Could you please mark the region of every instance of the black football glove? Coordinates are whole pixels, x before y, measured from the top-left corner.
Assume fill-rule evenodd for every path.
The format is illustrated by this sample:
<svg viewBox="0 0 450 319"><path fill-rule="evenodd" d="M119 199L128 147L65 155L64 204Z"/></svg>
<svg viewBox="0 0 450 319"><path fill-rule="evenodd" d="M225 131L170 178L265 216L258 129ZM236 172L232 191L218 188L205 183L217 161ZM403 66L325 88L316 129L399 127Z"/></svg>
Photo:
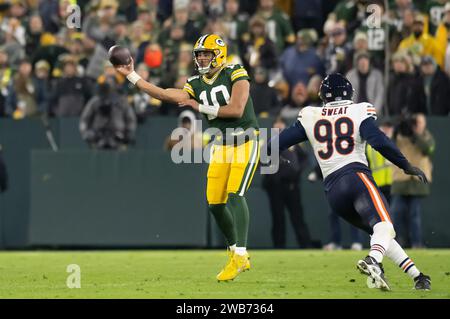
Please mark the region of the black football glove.
<svg viewBox="0 0 450 319"><path fill-rule="evenodd" d="M408 168L404 169L404 173L408 175L410 175L417 176L420 180L422 182L426 184L428 184L428 182L427 178L425 174L420 168L416 167L410 165Z"/></svg>

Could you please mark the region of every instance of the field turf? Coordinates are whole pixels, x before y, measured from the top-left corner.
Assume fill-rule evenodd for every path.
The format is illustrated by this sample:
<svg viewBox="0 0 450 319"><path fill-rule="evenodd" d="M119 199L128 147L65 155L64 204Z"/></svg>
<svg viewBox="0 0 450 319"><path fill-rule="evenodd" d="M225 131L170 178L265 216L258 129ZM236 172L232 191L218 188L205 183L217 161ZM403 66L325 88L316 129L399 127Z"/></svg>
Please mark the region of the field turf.
<svg viewBox="0 0 450 319"><path fill-rule="evenodd" d="M152 250L118 251L42 251L20 252L0 252L0 298L215 298L252 298L397 298L450 298L450 250L408 250L409 255L422 270L432 278L433 291L423 292L412 290L412 280L390 261L386 259L384 264L387 276L392 288L392 292L384 292L366 287L366 277L358 273L355 266L358 259L365 256L366 252L340 251L336 252L289 250L282 251L264 250L251 250L252 269L242 274L233 282L219 283L214 278L226 261L225 251L209 250ZM68 274L66 270L68 264L78 264L81 269L81 289L69 289L66 285Z"/></svg>

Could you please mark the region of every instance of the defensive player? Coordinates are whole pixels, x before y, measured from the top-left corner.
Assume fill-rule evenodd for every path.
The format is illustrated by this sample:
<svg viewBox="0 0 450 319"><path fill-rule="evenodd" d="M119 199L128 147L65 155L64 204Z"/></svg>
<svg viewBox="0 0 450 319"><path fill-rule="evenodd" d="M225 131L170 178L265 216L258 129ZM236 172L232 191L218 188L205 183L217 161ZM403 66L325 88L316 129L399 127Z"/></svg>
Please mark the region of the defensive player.
<svg viewBox="0 0 450 319"><path fill-rule="evenodd" d="M249 210L244 196L251 182L256 169L260 153L258 137L259 131L252 100L249 94L249 77L247 72L241 65L226 65L227 46L219 36L214 34L207 34L200 37L195 44L193 51L193 57L196 68L199 74L189 78L183 89L163 89L144 80L134 71L133 62L129 65L116 67L117 71L126 76L129 81L153 97L165 101L176 103L180 106L190 106L195 110L206 115L210 126L218 129L222 132L214 141L213 152L207 174L207 186L206 195L210 210L227 241L228 247L229 260L224 268L216 277L220 281L232 280L240 273L250 268L249 256L246 249L249 220ZM227 129L236 129L236 132L227 132ZM244 138L237 138L241 134Z"/></svg>
<svg viewBox="0 0 450 319"><path fill-rule="evenodd" d="M357 268L364 274L368 275L368 287L389 290L389 285L385 277L382 262L385 255L391 259L414 280L414 289L431 290L431 278L420 272L395 239L395 232L389 215L387 201L374 182L365 153L366 141L387 159L404 170L406 174L418 177L427 184L427 178L419 168L413 167L397 148L378 128L375 123L376 117L375 109L370 103L352 103L353 89L350 82L340 74L331 74L324 79L321 85L319 94L324 103L323 107L305 107L300 112L297 121L279 135L280 152L292 145L308 140L312 146L324 177L325 194L332 209L340 216L355 226L365 231L371 235L370 243L371 247L368 256L358 261Z"/></svg>

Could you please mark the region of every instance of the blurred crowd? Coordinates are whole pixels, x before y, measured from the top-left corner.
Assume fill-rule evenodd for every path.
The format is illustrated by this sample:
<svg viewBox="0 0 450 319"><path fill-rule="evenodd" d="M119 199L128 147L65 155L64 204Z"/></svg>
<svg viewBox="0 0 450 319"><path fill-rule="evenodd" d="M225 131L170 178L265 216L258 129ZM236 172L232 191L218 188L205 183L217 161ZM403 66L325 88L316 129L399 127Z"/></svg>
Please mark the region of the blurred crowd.
<svg viewBox="0 0 450 319"><path fill-rule="evenodd" d="M117 74L107 58L108 49L115 44L125 45L133 54L137 71L143 78L161 86L182 88L187 78L194 73L192 54L193 44L202 33L217 33L223 37L229 48L228 63L241 63L247 68L253 80L251 91L256 111L260 117L280 115L284 119L295 118L302 106L320 103L317 93L322 77L327 73L338 72L347 75L355 89L355 100L372 102L380 115L396 115L407 113L448 116L450 111L450 45L450 0L254 0L37 0L0 0L0 115L16 119L43 114L56 117L81 116L88 104L92 109L93 100L108 91L121 96L120 103L131 107L138 123L153 115L177 115L182 111L174 105L163 103L139 91Z"/></svg>

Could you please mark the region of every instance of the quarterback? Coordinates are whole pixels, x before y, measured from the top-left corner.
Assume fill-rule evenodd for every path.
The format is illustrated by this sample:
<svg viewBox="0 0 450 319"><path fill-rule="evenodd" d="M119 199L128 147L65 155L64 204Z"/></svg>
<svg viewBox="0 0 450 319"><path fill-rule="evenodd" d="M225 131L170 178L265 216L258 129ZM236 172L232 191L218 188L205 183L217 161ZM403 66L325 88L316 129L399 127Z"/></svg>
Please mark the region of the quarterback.
<svg viewBox="0 0 450 319"><path fill-rule="evenodd" d="M200 37L195 44L193 51L193 58L198 74L188 79L183 89L163 89L144 80L134 71L133 61L128 65L115 66L117 71L127 77L129 81L148 94L160 100L178 104L180 107L187 106L205 115L210 126L222 133L217 135L213 143L212 154L207 174L207 186L206 195L210 211L214 216L217 223L227 242L229 259L225 266L217 276L217 280L221 281L232 280L242 272L250 268L249 255L246 250L249 220L249 210L245 198L245 194L251 182L259 160L259 129L253 107L253 102L249 95L250 79L246 70L241 65L226 65L227 46L219 36L214 34L207 34Z"/></svg>

